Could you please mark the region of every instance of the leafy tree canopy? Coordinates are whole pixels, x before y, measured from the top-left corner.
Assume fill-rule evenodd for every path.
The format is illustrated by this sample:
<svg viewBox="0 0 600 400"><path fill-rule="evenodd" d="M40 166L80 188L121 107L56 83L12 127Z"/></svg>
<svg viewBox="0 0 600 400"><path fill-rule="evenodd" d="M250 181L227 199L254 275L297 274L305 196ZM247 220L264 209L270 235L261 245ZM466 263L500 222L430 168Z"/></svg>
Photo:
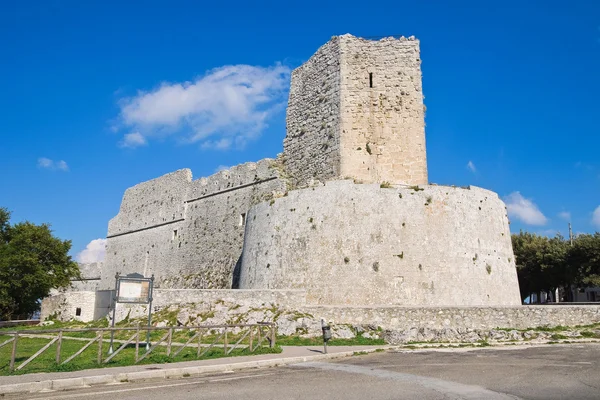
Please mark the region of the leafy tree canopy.
<svg viewBox="0 0 600 400"><path fill-rule="evenodd" d="M71 279L80 277L78 264L72 260L68 253L71 247L71 241L64 241L54 236L48 224L36 225L29 222L25 222L9 225L10 213L4 208L0 208L0 319L7 319L17 315L28 315L39 309L39 300L49 295L51 289L64 288L69 286Z"/></svg>
<svg viewBox="0 0 600 400"><path fill-rule="evenodd" d="M525 232L512 235L512 243L515 256L521 294L524 300L529 294L543 291L550 292L559 287L571 287L600 286L600 233L577 235L573 241L573 245L559 234L552 238Z"/></svg>

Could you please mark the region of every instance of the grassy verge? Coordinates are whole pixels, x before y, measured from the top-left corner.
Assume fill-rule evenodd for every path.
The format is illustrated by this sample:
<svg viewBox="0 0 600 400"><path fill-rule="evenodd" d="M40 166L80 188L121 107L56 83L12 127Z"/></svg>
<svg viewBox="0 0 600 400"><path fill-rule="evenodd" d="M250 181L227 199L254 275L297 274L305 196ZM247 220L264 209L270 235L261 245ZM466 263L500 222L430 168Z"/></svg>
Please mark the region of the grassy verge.
<svg viewBox="0 0 600 400"><path fill-rule="evenodd" d="M83 369L113 367L135 365L135 345L129 345L110 361L101 365L97 365L97 357L98 347L96 343L92 345L68 364L60 365L55 362L57 344L55 342L43 353L19 371L9 372L9 366L12 344L0 348L0 375L16 375L39 372L55 372L74 371ZM146 358L138 364L168 363L197 360L197 348L190 347L185 349L176 357L166 356L166 346L159 346ZM18 341L17 353L15 361L15 366L19 365L50 341L50 339L20 337ZM277 346L273 348L262 347L251 353L247 348L234 349L228 356L224 354L222 342L219 347L212 348L199 359L208 359L272 353L281 353L281 347ZM65 360L84 346L86 342L66 339L62 341L61 360ZM107 358L108 342L105 337L103 344L103 359ZM0 334L0 343L10 337ZM145 353L145 347L140 346L140 356ZM178 350L179 346L173 346L172 354ZM114 348L118 348L121 344L116 344Z"/></svg>
<svg viewBox="0 0 600 400"><path fill-rule="evenodd" d="M97 365L98 344L94 343L74 359L65 365L57 364L55 360L57 344L55 343L20 371L9 372L9 365L12 348L12 343L0 348L0 375L15 375L40 372L56 372L135 365L135 344L130 344L106 364ZM138 364L168 363L204 359L273 353L281 353L281 346L323 346L322 337L306 338L298 336L279 336L275 348L269 348L267 340L263 342L263 346L251 353L246 347L233 350L230 354L224 355L223 340L216 332L205 332L202 343L206 345L216 341L216 345L200 358L197 358L197 347L188 347L175 357L167 357L165 344L158 346L151 354ZM61 361L65 360L82 348L88 341L79 339L91 339L97 336L95 332L64 332L61 350ZM15 366L18 366L49 342L49 338L19 336ZM34 333L41 330L54 329L101 328L106 324L59 323L46 327L28 327L20 329L0 329L0 343L11 337L2 332L18 330L24 334L28 332ZM363 338L361 334L351 339L333 339L328 342L328 346L375 345L385 345L384 339ZM181 347L176 345L185 343L196 332L191 330L175 330L173 334L172 355ZM136 331L120 331L115 333L115 350L121 346L120 341L128 340ZM105 332L103 339L103 359L108 358L109 333ZM242 333L229 332L228 337L229 348L240 338ZM151 331L150 339L156 343L167 331ZM146 352L143 343L138 350L140 356ZM140 340L144 341L146 336L142 330ZM247 344L247 337L242 344ZM47 334L52 337L57 334Z"/></svg>

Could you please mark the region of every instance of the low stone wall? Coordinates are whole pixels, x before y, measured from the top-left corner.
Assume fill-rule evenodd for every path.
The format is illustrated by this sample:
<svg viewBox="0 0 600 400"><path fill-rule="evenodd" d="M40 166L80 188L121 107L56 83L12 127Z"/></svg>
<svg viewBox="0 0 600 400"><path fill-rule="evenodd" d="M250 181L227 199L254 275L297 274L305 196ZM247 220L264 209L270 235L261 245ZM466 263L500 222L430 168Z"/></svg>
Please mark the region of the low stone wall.
<svg viewBox="0 0 600 400"><path fill-rule="evenodd" d="M173 306L185 306L189 308L193 305L200 303L213 306L225 303L246 308L271 308L275 307L291 310L302 308L305 303L306 292L302 290L233 290L217 289L213 290L205 289L155 289L152 306L154 312ZM116 310L115 319L118 322L126 318L138 318L147 315L147 305L139 305L125 304L119 303Z"/></svg>
<svg viewBox="0 0 600 400"><path fill-rule="evenodd" d="M323 306L306 304L306 292L302 290L218 290L156 289L154 293L152 324L161 326L172 325L210 325L252 323L260 321L276 322L279 335L317 336L321 334L321 318L332 323L335 337L350 338L361 332L364 337L380 337L391 343L424 342L475 342L485 340L513 340L548 339L553 334L525 330L529 328L546 327L588 325L600 322L600 304L584 305L498 306L486 307L413 307L381 306L375 307ZM42 321L52 315L61 321L74 320L88 321L107 315L98 311L100 306L111 292L76 292L60 293L45 299L42 304ZM140 323L145 321L148 311L148 305L134 305L119 303L116 310L116 322L134 318ZM592 334L600 336L600 329L595 329ZM76 309L81 307L81 314L76 316Z"/></svg>
<svg viewBox="0 0 600 400"><path fill-rule="evenodd" d="M522 329L546 326L570 326L590 324L600 322L600 304L596 305L560 306L545 305L535 306L495 307L346 307L324 306L304 307L303 311L317 317L332 321L337 324L374 325L390 330L405 330L413 328L444 329L465 329L488 330L496 328L507 328Z"/></svg>

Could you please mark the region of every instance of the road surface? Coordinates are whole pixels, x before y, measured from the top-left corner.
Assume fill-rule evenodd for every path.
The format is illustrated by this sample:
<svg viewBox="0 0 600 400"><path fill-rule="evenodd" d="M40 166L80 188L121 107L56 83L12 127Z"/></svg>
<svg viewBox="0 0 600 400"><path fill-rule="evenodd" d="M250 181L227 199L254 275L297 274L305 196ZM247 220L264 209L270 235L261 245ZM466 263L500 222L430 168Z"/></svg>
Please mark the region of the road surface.
<svg viewBox="0 0 600 400"><path fill-rule="evenodd" d="M572 344L541 347L488 349L464 351L391 351L351 357L340 361L306 363L283 367L164 381L152 381L101 386L74 391L41 393L18 397L23 399L70 400L169 400L214 399L314 399L326 400L349 399L491 399L600 399L600 344Z"/></svg>

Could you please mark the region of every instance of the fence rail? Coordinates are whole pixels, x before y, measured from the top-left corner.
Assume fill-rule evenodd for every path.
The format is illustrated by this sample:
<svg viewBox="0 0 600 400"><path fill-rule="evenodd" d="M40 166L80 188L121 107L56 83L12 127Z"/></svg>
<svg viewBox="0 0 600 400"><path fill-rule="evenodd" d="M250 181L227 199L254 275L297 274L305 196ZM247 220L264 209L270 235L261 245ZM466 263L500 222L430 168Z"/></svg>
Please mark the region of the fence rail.
<svg viewBox="0 0 600 400"><path fill-rule="evenodd" d="M24 330L5 332L0 332L1 335L10 337L6 340L0 343L0 348L12 344L12 348L9 364L9 372L19 371L49 349L52 345L56 344L55 365L64 365L71 362L91 346L97 342L97 365L106 364L117 357L123 350L135 344L135 355L134 360L136 364L148 357L152 352L159 348L165 348L167 358L174 358L187 348L197 348L195 355L199 359L211 349L223 347L223 355L230 355L235 349L246 348L251 353L256 351L267 341L270 348L275 347L276 333L276 325L271 322L261 322L254 324L208 325L186 326L93 328L65 329ZM47 343L17 366L19 342L25 338L31 338L50 339ZM88 341L80 348L62 361L64 341ZM145 340L152 332L164 332L157 341ZM120 332L129 333L124 340L113 341L114 335ZM94 337L71 336L82 333L93 333ZM105 355L104 346L108 339L110 343ZM144 353L140 355L140 345L146 346ZM237 339L234 344L230 344L230 340L232 335ZM184 333L183 337L175 338L177 333ZM117 349L113 349L114 344L119 345Z"/></svg>

